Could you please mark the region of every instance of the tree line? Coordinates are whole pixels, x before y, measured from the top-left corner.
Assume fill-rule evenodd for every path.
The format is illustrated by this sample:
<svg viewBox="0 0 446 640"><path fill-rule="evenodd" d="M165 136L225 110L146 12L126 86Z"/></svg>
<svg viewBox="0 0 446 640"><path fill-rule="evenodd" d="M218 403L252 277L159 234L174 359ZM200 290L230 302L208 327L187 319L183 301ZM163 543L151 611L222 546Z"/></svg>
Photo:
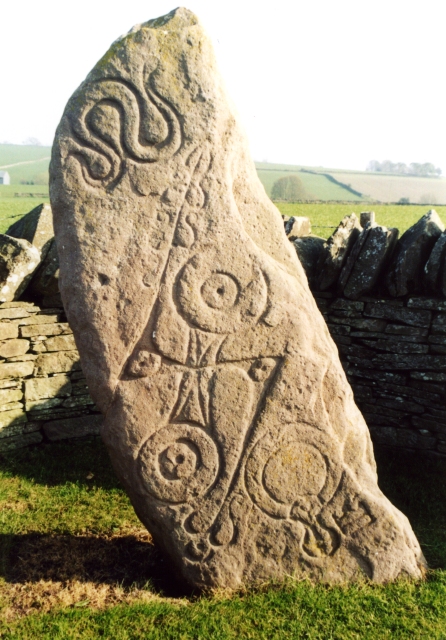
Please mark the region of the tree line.
<svg viewBox="0 0 446 640"><path fill-rule="evenodd" d="M400 162L395 163L389 160L387 160L380 162L376 160L371 160L367 166L366 171L405 175L428 177L439 177L443 171L440 168L436 167L431 163L411 163L408 165L404 163Z"/></svg>

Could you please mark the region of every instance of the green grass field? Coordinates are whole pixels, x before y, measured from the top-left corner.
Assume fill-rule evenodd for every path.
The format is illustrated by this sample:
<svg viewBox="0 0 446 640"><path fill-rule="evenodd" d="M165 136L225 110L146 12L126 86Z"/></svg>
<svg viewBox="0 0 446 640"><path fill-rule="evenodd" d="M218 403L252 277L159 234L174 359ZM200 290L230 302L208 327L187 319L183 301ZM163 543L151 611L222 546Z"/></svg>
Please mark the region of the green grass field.
<svg viewBox="0 0 446 640"><path fill-rule="evenodd" d="M138 521L112 470L106 452L98 439L60 444L42 445L0 458L0 638L9 640L134 639L270 639L297 638L324 639L446 638L446 632L446 475L443 461L424 459L418 455L380 453L378 460L380 484L384 492L410 519L431 568L426 579L418 583L401 580L394 584L374 585L367 582L342 586L315 586L306 581L298 582L290 577L283 585L267 584L238 592L194 593L178 579L169 563L156 549Z"/></svg>
<svg viewBox="0 0 446 640"><path fill-rule="evenodd" d="M310 218L312 225L312 234L322 237L328 238L344 216L354 212L359 217L360 211L375 211L377 223L385 226L398 228L401 234L420 219L431 207L424 205L370 205L365 203L353 204L346 204L328 203L324 204L280 203L274 203L282 214L289 216L305 216ZM446 226L446 206L436 206L435 209Z"/></svg>

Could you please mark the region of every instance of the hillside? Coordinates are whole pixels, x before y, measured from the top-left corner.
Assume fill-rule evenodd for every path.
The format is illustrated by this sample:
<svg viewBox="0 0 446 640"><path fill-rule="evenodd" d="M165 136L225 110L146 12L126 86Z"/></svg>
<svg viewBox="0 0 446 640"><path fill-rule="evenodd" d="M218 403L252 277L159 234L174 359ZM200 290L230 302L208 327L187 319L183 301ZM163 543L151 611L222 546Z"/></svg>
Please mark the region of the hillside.
<svg viewBox="0 0 446 640"><path fill-rule="evenodd" d="M48 183L48 170L51 152L51 147L24 145L0 144L0 170L5 170L9 173L11 180L11 184L16 185L26 183L30 183L44 185Z"/></svg>
<svg viewBox="0 0 446 640"><path fill-rule="evenodd" d="M363 195L364 200L374 200L380 202L397 202L402 198L407 198L410 203L423 204L446 204L446 178L406 176L367 172L328 171L330 175L338 181L349 186Z"/></svg>
<svg viewBox="0 0 446 640"><path fill-rule="evenodd" d="M325 201L350 201L354 202L362 199L343 186L335 183L323 173L324 169L309 169L301 166L266 163L255 162L258 175L269 197L273 184L280 178L292 174L298 175L302 181L305 189L312 196L311 199Z"/></svg>

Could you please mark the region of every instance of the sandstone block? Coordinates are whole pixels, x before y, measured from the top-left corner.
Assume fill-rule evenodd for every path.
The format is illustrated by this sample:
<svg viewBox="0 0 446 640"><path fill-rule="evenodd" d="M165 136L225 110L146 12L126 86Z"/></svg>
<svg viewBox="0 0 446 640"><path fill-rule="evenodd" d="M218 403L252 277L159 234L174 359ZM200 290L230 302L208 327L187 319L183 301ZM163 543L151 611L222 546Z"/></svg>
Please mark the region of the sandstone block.
<svg viewBox="0 0 446 640"><path fill-rule="evenodd" d="M20 431L16 431L12 437L11 436L3 438L0 437L0 452L4 452L11 451L29 446L33 444L37 444L43 441L43 437L40 432L22 433Z"/></svg>
<svg viewBox="0 0 446 640"><path fill-rule="evenodd" d="M27 412L39 412L61 406L63 402L63 398L59 398L43 398L39 400L30 401L26 401L25 408Z"/></svg>
<svg viewBox="0 0 446 640"><path fill-rule="evenodd" d="M8 358L25 354L29 350L30 344L28 340L20 339L11 339L0 341L0 357L4 358Z"/></svg>
<svg viewBox="0 0 446 640"><path fill-rule="evenodd" d="M446 311L446 300L439 299L438 297L423 297L420 296L416 297L407 299L407 307L411 308L422 309L437 311Z"/></svg>
<svg viewBox="0 0 446 640"><path fill-rule="evenodd" d="M309 235L305 237L298 237L294 240L293 244L299 259L306 273L310 286L314 283L317 272L317 265L324 247L325 242L323 238Z"/></svg>
<svg viewBox="0 0 446 640"><path fill-rule="evenodd" d="M71 438L75 438L90 435L98 435L103 420L101 415L89 415L72 418L68 418L59 420L55 420L44 423L43 430L47 438L51 441L58 441Z"/></svg>
<svg viewBox="0 0 446 640"><path fill-rule="evenodd" d="M431 312L427 310L418 310L394 307L390 306L385 303L368 303L364 312L364 315L371 317L394 321L399 321L411 326L425 328L429 328L432 316Z"/></svg>
<svg viewBox="0 0 446 640"><path fill-rule="evenodd" d="M32 275L40 261L40 253L38 249L25 240L12 238L4 234L0 234L0 302L5 302L14 300L14 298L18 298L25 289Z"/></svg>
<svg viewBox="0 0 446 640"><path fill-rule="evenodd" d="M0 437L7 437L11 432L7 429L15 426L20 425L27 422L27 417L22 408L13 410L9 411L0 412Z"/></svg>
<svg viewBox="0 0 446 640"><path fill-rule="evenodd" d="M0 405L0 412L3 411L9 411L19 409L23 411L24 406L22 402L9 402L9 403L2 405Z"/></svg>
<svg viewBox="0 0 446 640"><path fill-rule="evenodd" d="M325 249L320 258L317 269L319 273L318 284L319 289L323 291L336 284L344 264L362 229L356 215L353 213L344 217L335 231L326 243Z"/></svg>
<svg viewBox="0 0 446 640"><path fill-rule="evenodd" d="M24 361L26 362L6 363L0 363L0 379L7 378L22 378L27 376L32 375L34 368L34 362L30 361Z"/></svg>
<svg viewBox="0 0 446 640"><path fill-rule="evenodd" d="M373 290L377 284L389 261L398 237L398 229L389 229L385 227L369 223L362 231L349 256L339 278L339 285L346 297L355 300Z"/></svg>
<svg viewBox="0 0 446 640"><path fill-rule="evenodd" d="M0 322L0 340L14 339L18 337L18 324L12 323Z"/></svg>
<svg viewBox="0 0 446 640"><path fill-rule="evenodd" d="M23 397L23 393L21 389L0 389L0 406L8 403L20 401Z"/></svg>
<svg viewBox="0 0 446 640"><path fill-rule="evenodd" d="M76 339L92 398L106 415L101 431L118 473L142 521L194 586L234 586L294 574L327 581L363 579L364 574L381 583L401 575L420 576L424 558L407 520L379 491L368 429L354 402L337 354L292 245L285 237L281 215L265 195L249 156L248 145L220 80L211 46L194 14L179 8L167 16L135 27L128 35L118 40L69 101L56 134L51 165L51 197L60 264L60 288L67 316ZM38 355L42 372L47 359L75 352Z"/></svg>
<svg viewBox="0 0 446 640"><path fill-rule="evenodd" d="M34 375L41 376L56 373L68 372L76 369L80 369L79 353L76 351L61 351L63 352L44 353L38 355L35 361L35 366Z"/></svg>
<svg viewBox="0 0 446 640"><path fill-rule="evenodd" d="M292 216L285 224L285 232L289 239L292 240L306 236L309 236L311 233L311 223L309 217L299 216Z"/></svg>
<svg viewBox="0 0 446 640"><path fill-rule="evenodd" d="M375 212L371 211L366 211L368 212L362 212L361 211L359 221L360 219L360 225L364 228L367 224L371 224L371 225L375 224Z"/></svg>
<svg viewBox="0 0 446 640"><path fill-rule="evenodd" d="M66 334L71 333L71 329L67 323L51 323L49 324L36 324L24 326L20 326L20 334L22 337L45 336L50 336L55 335Z"/></svg>
<svg viewBox="0 0 446 640"><path fill-rule="evenodd" d="M36 314L34 316L18 320L17 325L21 326L43 324L49 324L58 323L59 318L59 314Z"/></svg>
<svg viewBox="0 0 446 640"><path fill-rule="evenodd" d="M20 306L16 307L10 307L5 304L0 306L0 320L6 319L10 319L27 318L31 316L34 317L30 311L29 307L24 307ZM35 313L37 310L37 308L34 308Z"/></svg>
<svg viewBox="0 0 446 640"><path fill-rule="evenodd" d="M69 377L65 375L56 375L46 378L37 378L29 379L24 382L25 396L26 402L35 401L44 398L49 398L67 396L71 394L72 387L71 382Z"/></svg>
<svg viewBox="0 0 446 640"><path fill-rule="evenodd" d="M59 262L56 243L53 238L50 244L47 254L36 271L29 285L28 290L32 295L42 298L53 299L60 302L59 296Z"/></svg>
<svg viewBox="0 0 446 640"><path fill-rule="evenodd" d="M75 340L73 335L60 335L48 339L44 342L44 346L48 352L57 351L75 350L76 348Z"/></svg>
<svg viewBox="0 0 446 640"><path fill-rule="evenodd" d="M422 290L424 267L437 240L445 229L441 220L435 211L431 210L402 235L396 246L394 255L386 277L386 284L391 295L397 297L405 295Z"/></svg>
<svg viewBox="0 0 446 640"><path fill-rule="evenodd" d="M424 281L427 291L438 295L441 291L442 295L446 295L446 274L445 272L446 266L445 262L446 258L446 231L444 230L435 243L424 268Z"/></svg>

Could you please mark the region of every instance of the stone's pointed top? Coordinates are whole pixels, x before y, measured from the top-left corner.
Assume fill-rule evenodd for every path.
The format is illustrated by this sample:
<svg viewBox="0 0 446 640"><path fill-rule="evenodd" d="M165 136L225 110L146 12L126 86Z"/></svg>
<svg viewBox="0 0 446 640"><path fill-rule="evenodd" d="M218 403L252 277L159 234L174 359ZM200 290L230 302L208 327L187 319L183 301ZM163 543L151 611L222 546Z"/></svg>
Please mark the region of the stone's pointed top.
<svg viewBox="0 0 446 640"><path fill-rule="evenodd" d="M178 7L167 14L158 18L150 20L142 24L143 27L148 27L157 29L160 28L177 29L183 27L193 26L200 23L197 17L191 10L184 7Z"/></svg>
<svg viewBox="0 0 446 640"><path fill-rule="evenodd" d="M156 29L177 30L188 27L198 25L199 21L196 15L188 9L184 7L178 7L167 14L145 22L134 25L130 30L115 41L118 42L126 37L139 31L144 28Z"/></svg>

